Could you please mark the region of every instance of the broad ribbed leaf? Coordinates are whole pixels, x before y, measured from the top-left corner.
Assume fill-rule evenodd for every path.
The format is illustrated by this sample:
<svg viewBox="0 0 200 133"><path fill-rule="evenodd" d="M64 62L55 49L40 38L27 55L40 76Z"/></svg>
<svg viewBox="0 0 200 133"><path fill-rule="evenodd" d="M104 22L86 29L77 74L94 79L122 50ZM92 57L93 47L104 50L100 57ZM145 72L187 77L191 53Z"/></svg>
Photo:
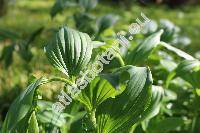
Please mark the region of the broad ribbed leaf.
<svg viewBox="0 0 200 133"><path fill-rule="evenodd" d="M141 116L147 108L148 107L151 96L151 89L152 79L150 71L148 68L141 67L127 66L123 68L129 73L130 80L128 81L126 89L119 95L114 98L112 98L108 99L99 106L97 110L97 125L98 133L116 133L126 131L133 125L140 120Z"/></svg>
<svg viewBox="0 0 200 133"><path fill-rule="evenodd" d="M148 126L149 120L158 114L160 110L161 104L162 98L163 100L164 91L162 87L158 86L152 86L152 94L151 101L148 107L141 116L141 118L139 122L137 123L139 124L141 122L142 127L144 131L146 131Z"/></svg>
<svg viewBox="0 0 200 133"><path fill-rule="evenodd" d="M131 64L134 65L142 62L147 59L149 55L153 50L160 42L160 38L162 33L163 33L163 30L161 30L151 35L147 38L132 51L128 54L127 53L126 62L127 64Z"/></svg>
<svg viewBox="0 0 200 133"><path fill-rule="evenodd" d="M39 133L39 129L38 124L36 117L35 112L33 112L30 118L30 119L28 127L27 133Z"/></svg>
<svg viewBox="0 0 200 133"><path fill-rule="evenodd" d="M99 77L97 77L83 90L82 91L78 97L77 97L79 101L85 105L90 111L97 108L98 104L99 105L108 98L111 97L115 96L117 92L110 83L106 80Z"/></svg>
<svg viewBox="0 0 200 133"><path fill-rule="evenodd" d="M16 98L16 99L12 104L6 116L5 120L3 124L2 131L2 133L7 133L11 132L12 133L18 131L25 131L27 127L28 122L31 115L31 113L35 105L34 106L33 100L34 102L34 97L35 91L38 86L43 83L43 79L40 79L36 81L28 86L26 90L20 95Z"/></svg>
<svg viewBox="0 0 200 133"><path fill-rule="evenodd" d="M159 113L161 103L164 93L164 91L162 87L158 86L152 86L152 94L151 101L149 105L149 106L142 115L141 121L143 119L150 119L155 116Z"/></svg>
<svg viewBox="0 0 200 133"><path fill-rule="evenodd" d="M90 37L85 33L79 32L70 28L66 27L62 27L55 36L48 44L46 47L46 54L49 60L52 64L55 67L67 75L74 76L78 75L81 70L87 65L91 57L92 51L92 42Z"/></svg>
<svg viewBox="0 0 200 133"><path fill-rule="evenodd" d="M186 61L182 61L178 66L176 69L176 75L179 76L190 83L190 84L196 88L200 88L200 62L197 60L184 60Z"/></svg>
<svg viewBox="0 0 200 133"><path fill-rule="evenodd" d="M174 71L169 74L166 81L166 87L168 87L170 83L171 80L175 77L181 77L183 79L188 82L196 89L200 88L200 62L197 60L185 60L181 62Z"/></svg>

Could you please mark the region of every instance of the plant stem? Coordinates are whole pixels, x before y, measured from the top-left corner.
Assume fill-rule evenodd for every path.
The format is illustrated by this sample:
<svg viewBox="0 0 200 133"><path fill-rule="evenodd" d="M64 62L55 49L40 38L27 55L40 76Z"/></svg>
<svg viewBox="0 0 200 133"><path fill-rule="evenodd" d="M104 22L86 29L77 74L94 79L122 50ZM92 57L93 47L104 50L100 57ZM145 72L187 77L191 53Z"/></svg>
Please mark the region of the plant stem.
<svg viewBox="0 0 200 133"><path fill-rule="evenodd" d="M119 62L121 66L125 66L125 64L121 56L121 55L118 54L116 57Z"/></svg>
<svg viewBox="0 0 200 133"><path fill-rule="evenodd" d="M48 80L49 82L56 81L60 81L70 85L73 85L73 82L71 80L64 78L59 77L56 77L52 78Z"/></svg>
<svg viewBox="0 0 200 133"><path fill-rule="evenodd" d="M96 110L92 110L89 114L90 121L92 122L94 128L96 129L96 118L95 114Z"/></svg>

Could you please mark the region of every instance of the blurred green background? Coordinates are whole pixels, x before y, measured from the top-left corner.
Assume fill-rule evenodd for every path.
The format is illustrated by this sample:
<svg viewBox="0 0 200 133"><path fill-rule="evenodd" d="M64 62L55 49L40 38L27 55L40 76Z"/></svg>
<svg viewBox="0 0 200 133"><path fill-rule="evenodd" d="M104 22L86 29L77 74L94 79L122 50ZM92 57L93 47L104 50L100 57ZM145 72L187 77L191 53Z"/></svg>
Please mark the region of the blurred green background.
<svg viewBox="0 0 200 133"><path fill-rule="evenodd" d="M72 15L73 14L81 9L80 8L72 7L65 8L63 12L58 14L53 18L51 18L50 13L52 7L55 1L53 0L14 0L6 1L7 5L3 8L3 2L1 2L6 0L0 0L1 15L0 20L0 55L1 59L0 64L0 122L4 117L12 101L27 85L32 74L37 77L47 76L53 73L55 75L60 74L52 68L47 59L43 50L45 44L51 36L53 31L63 25L66 25L70 27L75 27ZM200 42L199 38L200 32L200 6L198 1L191 1L184 3L184 1L174 2L175 3L168 1L163 3L163 0L151 1L146 1L116 0L107 0L101 1L98 6L90 13L98 17L108 13L119 15L119 20L112 28L116 32L122 30L126 30L131 23L135 22L135 19L139 16L142 11L149 18L158 22L162 19L168 19L181 29L181 34L190 38L191 42L189 45L180 48L189 53L197 58L200 56ZM31 34L38 30L42 33L34 38L34 40L30 44L31 57L31 61L21 60L20 55L15 52L7 54L7 64L3 59L4 48L11 44L27 42ZM4 30L9 31L5 34L14 38L10 38L2 39ZM47 91L45 96L49 99L52 95L52 91ZM53 86L47 86L48 90L53 90L59 87L55 85ZM8 51L12 51L12 47L8 47ZM26 54L24 58L29 57ZM14 47L14 49L18 49L18 47ZM11 66L8 62L12 62ZM19 37L21 39L15 39Z"/></svg>

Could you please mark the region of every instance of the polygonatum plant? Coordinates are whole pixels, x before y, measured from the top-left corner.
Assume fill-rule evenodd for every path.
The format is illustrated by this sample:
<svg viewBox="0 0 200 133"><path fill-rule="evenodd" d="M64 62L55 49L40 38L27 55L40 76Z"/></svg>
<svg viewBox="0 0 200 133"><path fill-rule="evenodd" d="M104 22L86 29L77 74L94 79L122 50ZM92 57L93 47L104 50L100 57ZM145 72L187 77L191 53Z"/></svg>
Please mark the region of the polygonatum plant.
<svg viewBox="0 0 200 133"><path fill-rule="evenodd" d="M64 77L42 78L36 79L26 88L22 94L18 96L11 106L7 114L1 130L2 133L31 132L32 133L47 132L51 132L56 129L63 133L70 132L77 133L81 132L96 133L113 133L132 132L142 125L143 129L147 131L149 121L159 114L159 110L161 109L165 90L163 88L167 87L169 82L176 76L180 77L187 81L197 89L199 86L198 77L200 70L199 61L194 59L193 57L183 52L160 40L163 30L158 31L152 34L131 51L128 51L125 56L120 56L120 51L117 51L118 55L109 63L113 65L118 61L123 62L120 66L110 67L108 71L104 70L96 75L77 96L72 99L70 105L66 106L63 112L55 112L52 108L53 103L40 98L40 86L55 81L65 83L63 90L65 93L70 95L72 90L68 89L68 85L73 85L80 76L81 75L85 76L96 59L94 56L107 48L111 47L110 45L96 46L96 41L93 41L88 34L77 31L68 27L61 27L54 37L50 39L45 48L45 52L49 61L55 68L64 73ZM154 84L151 70L151 66L141 66L157 48L166 48L186 60L182 62L168 75L168 80L165 86L158 86L158 84ZM111 65L109 64L105 64L102 66ZM104 55L104 59L107 60L107 59ZM119 60L114 60L116 58ZM60 99L55 99L56 101Z"/></svg>

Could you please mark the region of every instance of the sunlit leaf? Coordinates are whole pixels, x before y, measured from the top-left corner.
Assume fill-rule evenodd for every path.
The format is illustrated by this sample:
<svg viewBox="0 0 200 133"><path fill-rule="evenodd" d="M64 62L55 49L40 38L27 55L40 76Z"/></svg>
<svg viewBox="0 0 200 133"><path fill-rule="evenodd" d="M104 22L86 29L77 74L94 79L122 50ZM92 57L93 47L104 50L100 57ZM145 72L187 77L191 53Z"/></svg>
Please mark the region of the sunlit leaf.
<svg viewBox="0 0 200 133"><path fill-rule="evenodd" d="M152 94L151 101L148 107L142 115L142 118L146 119L150 119L158 114L160 109L161 103L164 93L164 91L162 87L158 86L152 86Z"/></svg>
<svg viewBox="0 0 200 133"><path fill-rule="evenodd" d="M160 25L159 28L164 30L164 32L161 37L161 40L167 42L171 42L179 31L180 29L176 26L170 21L165 19L161 19L160 21Z"/></svg>
<svg viewBox="0 0 200 133"><path fill-rule="evenodd" d="M36 117L35 112L33 112L30 118L29 125L28 126L27 133L39 133L39 129L38 124Z"/></svg>
<svg viewBox="0 0 200 133"><path fill-rule="evenodd" d="M162 66L163 67L169 72L173 71L177 66L177 65L174 61L163 59L164 60L160 60L160 63Z"/></svg>
<svg viewBox="0 0 200 133"><path fill-rule="evenodd" d="M166 42L161 42L160 45L164 46L166 48L171 51L175 53L179 56L187 60L195 60L193 59L195 58L190 55L177 48L174 47L169 44L165 43Z"/></svg>
<svg viewBox="0 0 200 133"><path fill-rule="evenodd" d="M40 110L39 111L37 114L38 121L45 124L52 124L58 126L56 127L60 127L64 125L65 123L66 125L66 121L65 118L67 117L71 117L71 116L65 113L59 113L52 111L52 107L53 103L45 101L40 101L42 100L38 101L38 105Z"/></svg>
<svg viewBox="0 0 200 133"><path fill-rule="evenodd" d="M90 84L85 88L84 89L78 97L78 100L82 103L90 110L96 109L98 105L99 105L108 98L111 97L115 96L116 95L116 91L114 87L106 80L99 77L97 77L93 80L92 80Z"/></svg>
<svg viewBox="0 0 200 133"><path fill-rule="evenodd" d="M97 129L99 133L117 132L121 132L126 131L133 125L140 120L141 116L147 108L149 104L151 96L151 88L152 80L150 71L146 68L142 68L131 66L127 66L123 68L130 74L130 80L128 81L126 89L119 95L114 98L115 99L112 98L108 99L99 106L97 110L97 125L98 125Z"/></svg>
<svg viewBox="0 0 200 133"><path fill-rule="evenodd" d="M78 75L81 70L84 69L90 60L92 52L92 42L90 37L85 33L79 32L70 28L66 27L62 27L59 31L54 37L48 44L45 48L47 57L54 67L55 67L59 70L67 75L71 76Z"/></svg>
<svg viewBox="0 0 200 133"><path fill-rule="evenodd" d="M188 82L196 89L200 88L200 62L197 60L185 60L183 61L178 65L176 69L169 74L166 81L166 87L168 87L173 78L178 77L182 78L183 79Z"/></svg>
<svg viewBox="0 0 200 133"><path fill-rule="evenodd" d="M163 32L163 30L161 30L153 34L148 37L140 44L132 51L128 54L127 54L126 58L126 62L127 64L131 64L134 65L142 62L147 59L150 54L153 50L160 42L160 37Z"/></svg>
<svg viewBox="0 0 200 133"><path fill-rule="evenodd" d="M200 62L197 60L184 60L186 61L182 61L178 66L176 69L176 76L179 76L190 83L190 84L196 88L200 88Z"/></svg>

